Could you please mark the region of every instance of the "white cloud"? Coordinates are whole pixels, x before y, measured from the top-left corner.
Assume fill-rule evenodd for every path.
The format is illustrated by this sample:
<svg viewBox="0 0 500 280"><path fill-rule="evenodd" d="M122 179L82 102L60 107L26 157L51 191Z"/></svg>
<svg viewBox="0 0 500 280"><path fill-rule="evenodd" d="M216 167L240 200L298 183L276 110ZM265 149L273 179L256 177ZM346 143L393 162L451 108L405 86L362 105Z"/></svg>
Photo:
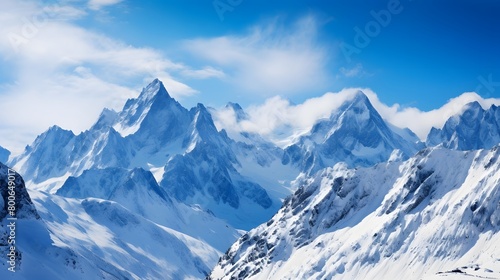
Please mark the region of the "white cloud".
<svg viewBox="0 0 500 280"><path fill-rule="evenodd" d="M319 119L326 118L344 102L351 99L357 91L362 90L368 97L373 105L385 120L400 128L409 128L416 133L421 140L425 140L428 133L433 126L441 128L449 117L462 111L465 104L477 100L486 110L493 104L500 105L500 99L490 98L485 100L475 93L465 93L455 98L449 100L446 104L439 108L431 111L422 111L414 107L402 108L397 103L390 106L380 101L376 93L369 89L363 88L349 88L336 93L327 93L319 97L309 99L298 105L291 104L288 100L277 96L267 99L263 104L250 107L246 109L249 119L238 122L232 109L224 108L217 111L214 115L214 119L218 128L227 130L230 135L236 135L242 131L257 133L277 144L284 147L292 143L294 139L309 130Z"/></svg>
<svg viewBox="0 0 500 280"><path fill-rule="evenodd" d="M89 8L93 10L98 10L106 6L109 6L117 4L123 1L124 0L90 0L88 3Z"/></svg>
<svg viewBox="0 0 500 280"><path fill-rule="evenodd" d="M163 80L171 95L178 99L198 92L176 78L175 74L183 76L191 74L191 78L206 78L215 77L220 74L216 69L206 68L199 70L171 61L155 49L131 46L103 35L88 30L77 25L74 20L86 15L85 12L70 6L56 5L48 7L42 5L37 1L3 0L0 15L0 25L2 29L0 36L0 58L3 62L0 67L8 70L12 78L8 84L0 85L0 118L9 121L0 123L0 145L18 152L27 144L34 140L35 136L55 124L78 133L87 128L95 121L103 107L119 109L127 98L137 96L143 86L157 77ZM94 3L105 4L102 0Z"/></svg>
<svg viewBox="0 0 500 280"><path fill-rule="evenodd" d="M349 78L362 76L365 73L362 64L357 63L357 65L350 69L343 67L340 68L340 71L344 76Z"/></svg>
<svg viewBox="0 0 500 280"><path fill-rule="evenodd" d="M374 106L384 118L396 126L401 128L408 127L419 136L420 139L424 140L432 127L441 128L450 116L461 113L465 104L475 101L478 101L484 109L488 109L492 104L500 105L500 98L491 98L485 99L473 92L464 93L457 97L450 100L440 108L429 111L422 111L415 107L402 108L397 104L391 106L387 106L379 100L375 93L370 90L365 89L365 93L368 95Z"/></svg>
<svg viewBox="0 0 500 280"><path fill-rule="evenodd" d="M187 68L181 71L181 74L185 76L198 79L217 78L223 78L226 74L222 71L209 66L207 66L202 69L196 70L194 70Z"/></svg>
<svg viewBox="0 0 500 280"><path fill-rule="evenodd" d="M193 54L213 63L222 68L227 73L231 73L226 79L241 89L255 93L267 96L285 93L289 94L301 91L306 89L311 90L323 84L327 78L325 66L328 59L328 55L324 47L318 43L317 33L318 25L314 17L309 16L297 21L291 28L287 27L278 19L264 25L256 26L245 36L225 36L214 38L203 38L190 40L185 43L185 48Z"/></svg>

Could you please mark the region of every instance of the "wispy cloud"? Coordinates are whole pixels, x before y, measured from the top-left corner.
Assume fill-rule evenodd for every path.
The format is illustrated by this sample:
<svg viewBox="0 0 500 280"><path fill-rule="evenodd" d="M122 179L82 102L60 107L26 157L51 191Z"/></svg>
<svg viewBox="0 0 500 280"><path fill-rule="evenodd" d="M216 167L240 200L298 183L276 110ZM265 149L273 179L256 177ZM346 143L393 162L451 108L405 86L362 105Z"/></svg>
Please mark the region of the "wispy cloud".
<svg viewBox="0 0 500 280"><path fill-rule="evenodd" d="M365 73L364 69L362 65L363 64L358 63L357 65L352 68L348 68L342 67L340 69L340 73L346 77L350 78L355 77L359 77L364 75Z"/></svg>
<svg viewBox="0 0 500 280"><path fill-rule="evenodd" d="M123 1L124 0L89 0L88 5L90 9L94 10L98 10L104 7L114 5L119 3Z"/></svg>
<svg viewBox="0 0 500 280"><path fill-rule="evenodd" d="M375 93L365 88L365 91L371 99L374 106L386 120L398 127L402 128L407 127L417 134L424 141L432 127L441 128L450 117L463 111L465 104L475 101L478 101L484 109L488 109L492 104L500 105L500 98L484 98L473 92L466 92L455 98L448 100L448 102L439 108L429 111L421 111L420 109L413 107L402 107L398 104L389 106L381 102Z"/></svg>
<svg viewBox="0 0 500 280"><path fill-rule="evenodd" d="M293 104L288 100L277 96L267 99L263 104L251 106L247 109L248 119L238 121L234 112L231 108L223 108L214 113L214 119L219 130L223 128L234 137L241 132L250 132L257 133L277 144L284 147L292 143L297 137L310 130L318 120L329 117L341 104L350 99L360 90L366 94L374 106L384 119L397 127L404 128L409 128L416 133L421 140L425 140L427 135L432 127L441 128L449 117L462 112L464 104L477 100L486 110L493 104L500 105L500 98L494 98L484 99L475 93L465 93L456 98L451 99L440 108L430 111L422 111L413 107L402 108L399 104L388 105L380 101L376 93L366 88L349 88L336 93L327 93L319 97L309 99L300 104Z"/></svg>
<svg viewBox="0 0 500 280"><path fill-rule="evenodd" d="M100 110L104 107L120 109L126 99L137 95L142 86L157 77L163 80L171 95L178 99L199 92L175 77L181 76L187 79L221 77L223 73L213 68L194 69L181 63L174 62L165 57L160 51L145 47L135 47L89 30L77 25L76 20L87 15L87 11L68 5L74 2L66 2L50 6L44 6L37 1L25 1L3 0L0 15L0 57L3 61L1 68L9 69L10 81L0 86L0 118L9 120L8 128L6 122L0 123L0 144L15 150L32 141L36 135L55 124L78 132L89 127L96 119ZM91 1L88 5L107 5L116 4L118 1ZM12 127L16 128L15 135L10 131Z"/></svg>
<svg viewBox="0 0 500 280"><path fill-rule="evenodd" d="M264 24L255 26L245 35L224 36L213 38L201 38L187 41L184 47L195 56L201 57L223 69L224 73L232 73L227 75L227 80L239 88L251 92L272 95L285 93L290 94L307 89L314 89L323 84L327 78L325 66L328 59L328 54L325 46L320 45L317 35L319 26L314 16L308 16L299 20L290 26L285 25L282 19L278 18Z"/></svg>
<svg viewBox="0 0 500 280"><path fill-rule="evenodd" d="M207 66L202 69L196 70L195 70L187 68L181 71L181 74L188 77L198 79L217 78L221 78L225 77L225 73L222 71L209 66Z"/></svg>

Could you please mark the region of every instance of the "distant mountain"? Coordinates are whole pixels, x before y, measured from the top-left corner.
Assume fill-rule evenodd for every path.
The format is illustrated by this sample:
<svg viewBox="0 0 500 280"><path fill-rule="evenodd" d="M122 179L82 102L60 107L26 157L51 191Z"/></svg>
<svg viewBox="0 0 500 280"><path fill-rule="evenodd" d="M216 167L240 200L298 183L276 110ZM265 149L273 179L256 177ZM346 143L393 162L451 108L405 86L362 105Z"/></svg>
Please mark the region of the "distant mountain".
<svg viewBox="0 0 500 280"><path fill-rule="evenodd" d="M6 163L8 160L11 153L10 151L0 146L0 162L2 163Z"/></svg>
<svg viewBox="0 0 500 280"><path fill-rule="evenodd" d="M484 149L489 149L500 143L500 111L499 107L492 105L488 110L484 110L478 102L473 102L464 106L462 113L453 116L447 120L442 129L432 128L427 138L427 145L432 146L436 146L440 144L447 148L461 150Z"/></svg>
<svg viewBox="0 0 500 280"><path fill-rule="evenodd" d="M339 162L346 162L350 167L361 166L369 166L389 160L394 152L404 159L411 156L424 146L413 137L411 132L400 130L396 131L386 123L372 105L364 93L358 92L353 99L347 101L331 114L329 119L319 120L307 134L303 136L294 144L286 148L282 159L283 164L290 164L299 166L306 174L313 174L318 170Z"/></svg>
<svg viewBox="0 0 500 280"><path fill-rule="evenodd" d="M62 187L57 190L56 194L67 197L83 199L91 197L114 201L119 203L131 211L139 215L149 218L162 224L166 224L172 227L178 222L176 219L179 215L171 199L165 191L161 189L151 173L141 168L136 168L131 170L113 167L102 169L93 169L85 170L80 176L76 177L71 176L65 182ZM156 216L164 217L163 222L161 218L152 218ZM157 211L158 207L163 210L161 212ZM171 220L167 218L173 217Z"/></svg>
<svg viewBox="0 0 500 280"><path fill-rule="evenodd" d="M465 152L442 149L425 149L405 162L380 163L372 167L351 169L344 164L339 164L321 171L285 201L283 206L273 218L240 238L224 255L208 279L419 279L436 276L459 276L467 273L468 277L478 279L483 278L496 279L500 278L498 246L500 239L500 186L498 182L500 178L500 146L496 146L491 150L469 151Z"/></svg>
<svg viewBox="0 0 500 280"><path fill-rule="evenodd" d="M64 197L81 199L90 198L97 198L119 203L129 211L173 230L184 233L205 242L216 249L223 252L239 234L235 229L197 206L191 207L177 202L170 197L164 189L160 187L151 173L141 168L127 169L110 167L103 169L90 169L83 172L79 177L70 176L56 194ZM206 230L210 226L210 232Z"/></svg>

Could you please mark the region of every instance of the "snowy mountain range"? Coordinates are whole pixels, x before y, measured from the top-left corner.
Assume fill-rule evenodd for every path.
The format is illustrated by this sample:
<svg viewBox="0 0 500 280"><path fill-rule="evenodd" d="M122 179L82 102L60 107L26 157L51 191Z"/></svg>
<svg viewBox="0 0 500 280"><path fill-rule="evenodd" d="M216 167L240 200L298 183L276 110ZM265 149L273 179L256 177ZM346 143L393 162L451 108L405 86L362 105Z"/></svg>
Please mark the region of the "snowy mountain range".
<svg viewBox="0 0 500 280"><path fill-rule="evenodd" d="M405 162L380 163L372 167L351 169L344 162L325 169L313 176L287 200L279 211L272 219L241 237L222 257L208 279L417 279L455 272L481 278L500 279L500 246L500 146L496 146L491 150L467 151L455 151L442 148L431 148L423 150Z"/></svg>
<svg viewBox="0 0 500 280"><path fill-rule="evenodd" d="M368 166L389 160L391 155L406 159L411 156L423 146L413 134L414 139L408 139L401 136L386 123L372 105L364 93L358 92L353 99L342 104L339 109L331 114L330 118L316 123L308 134L299 138L298 142L286 148L282 163L298 165L302 171L312 174L321 169L332 165L338 162L344 162L351 166Z"/></svg>
<svg viewBox="0 0 500 280"><path fill-rule="evenodd" d="M409 129L398 128L384 120L363 92L357 93L285 148L279 147L262 135L246 132L230 137L223 128L217 128L212 117L218 111L200 104L188 110L171 97L161 81L155 79L135 98L128 100L121 111L103 110L94 125L80 134L54 126L43 133L17 157L1 157L24 177L28 191L23 196L34 212L30 217L38 230L25 232L31 241L39 235L44 239L36 249L19 246L20 253L28 259L42 258L43 254L54 254L35 267L47 274L47 279L203 279L209 275L210 279L365 279L360 275L370 275L369 279L380 279L380 275L405 275L409 279L418 279L457 269L483 277L498 277L498 261L493 244L497 240L499 205L497 158L500 140L500 112L495 105L485 111L478 103L467 104L461 113L450 118L442 128L433 128L424 143ZM229 103L224 110L232 110L240 122L249 117L238 103ZM31 279L32 269L22 261L15 279ZM56 277L57 269L64 272Z"/></svg>
<svg viewBox="0 0 500 280"><path fill-rule="evenodd" d="M463 109L463 113L452 116L445 124L442 129L433 128L428 135L427 142L428 146L435 146L441 144L445 147L452 149L464 150L479 149L489 149L500 143L500 110L497 106L493 105L485 111L478 102L473 102L466 105Z"/></svg>

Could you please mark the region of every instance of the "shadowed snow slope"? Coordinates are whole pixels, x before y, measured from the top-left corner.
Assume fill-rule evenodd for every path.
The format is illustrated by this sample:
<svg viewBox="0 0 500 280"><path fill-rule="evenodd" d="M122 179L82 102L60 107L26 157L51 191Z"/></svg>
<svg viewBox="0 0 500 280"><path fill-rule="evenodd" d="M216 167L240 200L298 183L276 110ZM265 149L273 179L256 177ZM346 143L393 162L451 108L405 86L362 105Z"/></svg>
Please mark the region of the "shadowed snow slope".
<svg viewBox="0 0 500 280"><path fill-rule="evenodd" d="M283 163L296 165L308 174L312 174L321 169L339 162L345 162L350 166L370 166L380 162L387 161L395 150L399 150L405 159L411 156L421 148L423 148L423 144L407 140L411 137L402 137L388 125L374 108L364 93L358 91L353 100L347 101L327 119L317 122L309 133L299 138L298 142L286 148L283 158Z"/></svg>
<svg viewBox="0 0 500 280"><path fill-rule="evenodd" d="M462 113L451 117L445 124L442 129L432 128L427 139L428 146L435 146L442 143L444 147L461 150L482 149L490 149L500 142L500 111L499 107L492 105L488 110L484 110L478 102L473 102L464 106Z"/></svg>
<svg viewBox="0 0 500 280"><path fill-rule="evenodd" d="M44 280L65 279L130 279L130 273L118 269L104 261L96 261L80 255L65 244L55 244L54 240L51 235L51 230L41 218L25 188L24 181L18 174L14 173L15 194L16 200L14 215L17 220L11 220L11 216L8 210L8 181L9 172L7 167L0 163L0 188L1 192L0 207L0 219L1 229L0 250L1 254L0 279L21 279L25 280L36 279ZM14 263L9 263L10 259L11 246L15 247ZM16 229L11 228L13 222ZM15 237L8 240L8 236ZM72 234L67 232L65 234Z"/></svg>

